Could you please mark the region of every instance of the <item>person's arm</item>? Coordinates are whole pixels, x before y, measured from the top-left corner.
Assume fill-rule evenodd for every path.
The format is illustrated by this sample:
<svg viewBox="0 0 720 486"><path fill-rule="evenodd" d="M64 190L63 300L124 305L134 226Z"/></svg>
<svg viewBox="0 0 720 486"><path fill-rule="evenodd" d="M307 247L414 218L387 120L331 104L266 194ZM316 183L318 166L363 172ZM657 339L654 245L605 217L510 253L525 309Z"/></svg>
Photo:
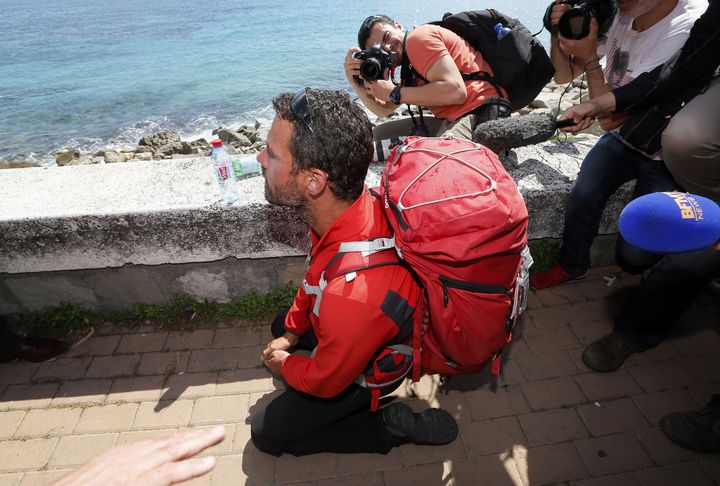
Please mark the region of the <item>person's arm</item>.
<svg viewBox="0 0 720 486"><path fill-rule="evenodd" d="M464 81L460 72L449 54L446 54L439 58L430 68L425 77L429 83L418 87L401 87L401 101L404 103L428 107L456 105L464 103L467 96L467 92ZM386 103L392 105L389 100L390 93L395 87L393 83L387 80L366 81L365 86L368 94L379 100L387 100Z"/></svg>
<svg viewBox="0 0 720 486"><path fill-rule="evenodd" d="M557 33L551 34L551 44L550 55L551 61L555 69L554 81L559 84L566 84L583 73L583 65L577 61L561 49ZM561 0L555 0L555 4L552 8L551 13L551 26L555 29L561 16L571 8L569 4L561 3Z"/></svg>
<svg viewBox="0 0 720 486"><path fill-rule="evenodd" d="M322 336L312 357L296 354L285 356L283 351L275 351L273 355L281 361L280 366L283 378L293 389L320 397L333 397L348 387L363 371L372 357L397 331L395 324L384 315L379 307L341 294L345 288L344 277L330 282L324 291L319 313L321 321Z"/></svg>
<svg viewBox="0 0 720 486"><path fill-rule="evenodd" d="M575 133L587 129L600 117L607 116L611 112L615 110L615 94L611 91L598 97L571 107L562 114L558 119L567 119L571 118L575 121L575 125L568 127L559 129L564 132Z"/></svg>
<svg viewBox="0 0 720 486"><path fill-rule="evenodd" d="M123 485L164 486L180 483L207 473L215 466L215 457L192 458L202 451L222 441L225 436L224 427L218 426L210 429L193 430L147 440L114 448L93 459L56 482L51 486L119 486Z"/></svg>
<svg viewBox="0 0 720 486"><path fill-rule="evenodd" d="M598 24L595 18L591 20L589 35L582 39L576 40L567 39L561 36L559 38L559 45L562 50L573 55L577 63L581 63L586 74L586 79L591 100L600 97L612 91L612 87L606 81L603 70L597 55L597 44ZM621 114L609 114L599 119L600 124L603 129L607 131L622 125L629 118L629 114L623 113Z"/></svg>
<svg viewBox="0 0 720 486"><path fill-rule="evenodd" d="M352 48L347 52L344 64L344 69L346 76L348 82L364 105L373 113L379 117L385 117L395 111L397 106L387 101L383 101L378 99L370 93L361 85L356 82L355 77L360 75L359 69L363 61L353 57L355 53L360 52L360 48ZM390 81L386 81L391 84Z"/></svg>

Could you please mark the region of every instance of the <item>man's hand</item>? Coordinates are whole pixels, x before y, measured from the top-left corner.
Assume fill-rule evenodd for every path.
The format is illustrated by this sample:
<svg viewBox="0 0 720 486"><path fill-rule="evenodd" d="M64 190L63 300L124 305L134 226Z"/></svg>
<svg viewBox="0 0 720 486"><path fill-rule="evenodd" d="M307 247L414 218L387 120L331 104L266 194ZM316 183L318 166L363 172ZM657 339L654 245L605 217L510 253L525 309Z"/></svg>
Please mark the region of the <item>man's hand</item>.
<svg viewBox="0 0 720 486"><path fill-rule="evenodd" d="M562 0L555 0L555 5L552 7L550 21L552 27L557 26L558 23L563 14L568 11L572 7L568 4L562 3Z"/></svg>
<svg viewBox="0 0 720 486"><path fill-rule="evenodd" d="M291 355L287 351L279 350L274 350L264 361L265 366L274 374L281 375L282 364L286 358Z"/></svg>
<svg viewBox="0 0 720 486"><path fill-rule="evenodd" d="M574 56L575 62L582 65L594 59L597 59L598 35L598 24L596 19L592 17L589 29L589 34L584 38L575 40L566 38L561 35L558 36L559 46L563 53Z"/></svg>
<svg viewBox="0 0 720 486"><path fill-rule="evenodd" d="M354 54L361 51L359 48L352 48L348 50L344 63L344 70L348 81L350 85L357 88L362 89L362 88L356 81L354 76L360 76L359 70L361 65L363 61L358 59L353 58Z"/></svg>
<svg viewBox="0 0 720 486"><path fill-rule="evenodd" d="M566 119L572 119L575 121L575 125L559 129L564 132L573 133L573 134L586 129L593 124L598 113L596 108L592 102L585 102L580 104L573 106L565 111L559 118L559 120Z"/></svg>
<svg viewBox="0 0 720 486"><path fill-rule="evenodd" d="M266 347L261 354L261 360L266 361L274 351L286 351L295 346L299 342L299 337L291 333L287 332L282 336L277 338L269 342Z"/></svg>
<svg viewBox="0 0 720 486"><path fill-rule="evenodd" d="M225 436L224 428L219 426L211 429L193 430L147 440L114 448L91 460L52 485L56 486L163 486L177 484L202 475L210 471L215 465L215 457L191 458L204 450L222 441Z"/></svg>
<svg viewBox="0 0 720 486"><path fill-rule="evenodd" d="M392 91L395 87L395 85L392 81L385 79L370 81L365 80L364 84L365 92L377 99L385 102L389 102L389 96Z"/></svg>

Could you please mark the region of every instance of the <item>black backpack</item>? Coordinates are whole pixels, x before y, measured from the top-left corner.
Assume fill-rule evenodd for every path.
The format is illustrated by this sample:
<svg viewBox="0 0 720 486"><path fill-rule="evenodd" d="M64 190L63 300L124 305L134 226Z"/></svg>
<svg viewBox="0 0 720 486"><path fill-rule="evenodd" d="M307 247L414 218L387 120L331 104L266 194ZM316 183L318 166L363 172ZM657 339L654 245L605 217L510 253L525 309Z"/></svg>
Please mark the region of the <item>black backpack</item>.
<svg viewBox="0 0 720 486"><path fill-rule="evenodd" d="M505 89L514 111L523 108L532 102L553 76L555 71L547 52L540 42L536 40L525 26L519 21L493 9L469 11L447 16L442 20L430 23L452 31L467 41L470 45L481 53L485 61L493 68L494 76L484 72L462 73L464 80L483 80L489 82L497 89L498 85ZM494 27L499 23L512 30L499 40Z"/></svg>

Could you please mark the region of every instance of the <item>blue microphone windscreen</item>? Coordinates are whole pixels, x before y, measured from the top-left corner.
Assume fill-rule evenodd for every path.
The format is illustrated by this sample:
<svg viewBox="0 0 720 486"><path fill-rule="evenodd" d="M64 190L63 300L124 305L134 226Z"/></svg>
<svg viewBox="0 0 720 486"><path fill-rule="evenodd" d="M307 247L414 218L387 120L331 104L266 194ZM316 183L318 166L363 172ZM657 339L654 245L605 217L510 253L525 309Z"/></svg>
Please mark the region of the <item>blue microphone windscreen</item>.
<svg viewBox="0 0 720 486"><path fill-rule="evenodd" d="M700 196L677 192L662 192L642 196L629 203L622 212L619 219L620 233L627 242L639 248L656 253L678 253L701 250L714 244L720 240L720 206L710 199Z"/></svg>

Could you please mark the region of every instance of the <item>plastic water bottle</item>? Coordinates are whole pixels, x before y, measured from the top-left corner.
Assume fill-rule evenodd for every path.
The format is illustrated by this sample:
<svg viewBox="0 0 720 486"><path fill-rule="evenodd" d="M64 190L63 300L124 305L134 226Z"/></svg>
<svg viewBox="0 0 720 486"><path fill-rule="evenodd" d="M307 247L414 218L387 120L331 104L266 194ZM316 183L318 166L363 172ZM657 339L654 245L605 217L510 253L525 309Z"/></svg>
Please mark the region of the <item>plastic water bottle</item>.
<svg viewBox="0 0 720 486"><path fill-rule="evenodd" d="M237 200L239 196L235 176L232 165L232 161L229 154L223 146L222 140L215 139L211 141L213 148L211 155L214 172L218 182L222 196L227 203L231 204Z"/></svg>
<svg viewBox="0 0 720 486"><path fill-rule="evenodd" d="M232 161L233 170L237 181L238 180L255 176L262 174L262 168L257 159L257 154L247 155L239 157L234 157Z"/></svg>
<svg viewBox="0 0 720 486"><path fill-rule="evenodd" d="M500 40L512 31L512 29L508 27L504 27L502 23L496 23L493 29L497 37L498 42Z"/></svg>

